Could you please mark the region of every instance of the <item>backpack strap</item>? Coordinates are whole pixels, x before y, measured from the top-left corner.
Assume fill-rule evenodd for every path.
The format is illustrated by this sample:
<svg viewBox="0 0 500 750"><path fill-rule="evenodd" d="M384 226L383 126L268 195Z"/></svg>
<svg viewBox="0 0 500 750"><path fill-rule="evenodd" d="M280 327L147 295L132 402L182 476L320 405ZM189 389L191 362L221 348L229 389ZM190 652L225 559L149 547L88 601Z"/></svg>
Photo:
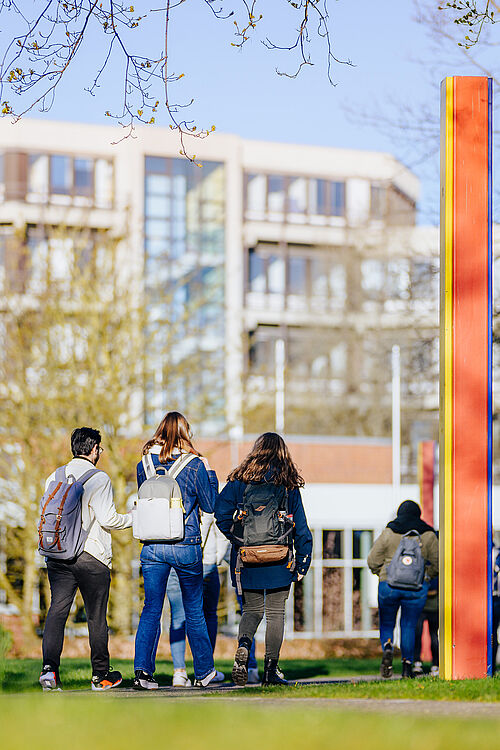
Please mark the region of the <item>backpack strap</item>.
<svg viewBox="0 0 500 750"><path fill-rule="evenodd" d="M242 596L241 573L242 567L241 552L242 551L238 550L236 558L235 571L235 575L236 589L239 596Z"/></svg>
<svg viewBox="0 0 500 750"><path fill-rule="evenodd" d="M91 469L84 473L77 481L82 485L84 485L91 477L100 472L102 471L98 469Z"/></svg>
<svg viewBox="0 0 500 750"><path fill-rule="evenodd" d="M151 454L148 453L142 456L142 462L146 477L146 479L150 479L156 475L156 468L153 461Z"/></svg>
<svg viewBox="0 0 500 750"><path fill-rule="evenodd" d="M170 475L172 479L175 479L179 474L193 459L199 457L194 454L190 453L184 454L180 453L182 454L176 459L172 465L168 470L168 474Z"/></svg>

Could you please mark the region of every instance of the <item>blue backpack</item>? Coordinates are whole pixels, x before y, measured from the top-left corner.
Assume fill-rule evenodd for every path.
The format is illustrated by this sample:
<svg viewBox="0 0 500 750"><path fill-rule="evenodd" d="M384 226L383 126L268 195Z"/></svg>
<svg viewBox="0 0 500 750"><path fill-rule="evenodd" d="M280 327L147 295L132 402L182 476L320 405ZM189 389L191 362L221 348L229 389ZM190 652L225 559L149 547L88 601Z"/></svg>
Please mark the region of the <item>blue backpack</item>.
<svg viewBox="0 0 500 750"><path fill-rule="evenodd" d="M56 469L54 481L51 481L40 502L41 517L38 527L39 543L38 550L40 554L50 559L67 560L74 559L83 552L87 535L82 528L82 515L81 502L85 483L100 470L91 469L78 479L71 475L66 478L66 466Z"/></svg>

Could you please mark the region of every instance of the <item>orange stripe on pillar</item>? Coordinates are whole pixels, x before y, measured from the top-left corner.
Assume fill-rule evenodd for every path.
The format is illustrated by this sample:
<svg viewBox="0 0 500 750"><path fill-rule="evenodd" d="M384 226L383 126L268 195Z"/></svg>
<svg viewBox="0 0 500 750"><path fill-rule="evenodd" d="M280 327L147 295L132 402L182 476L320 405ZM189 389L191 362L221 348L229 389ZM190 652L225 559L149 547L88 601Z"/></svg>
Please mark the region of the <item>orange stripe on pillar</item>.
<svg viewBox="0 0 500 750"><path fill-rule="evenodd" d="M488 545L490 536L488 503L489 491L489 374L489 281L490 277L488 243L489 201L489 86L487 78L469 77L455 77L454 82L454 139L453 304L453 442L452 457L453 469L452 574L452 607L453 679L486 677L488 666Z"/></svg>

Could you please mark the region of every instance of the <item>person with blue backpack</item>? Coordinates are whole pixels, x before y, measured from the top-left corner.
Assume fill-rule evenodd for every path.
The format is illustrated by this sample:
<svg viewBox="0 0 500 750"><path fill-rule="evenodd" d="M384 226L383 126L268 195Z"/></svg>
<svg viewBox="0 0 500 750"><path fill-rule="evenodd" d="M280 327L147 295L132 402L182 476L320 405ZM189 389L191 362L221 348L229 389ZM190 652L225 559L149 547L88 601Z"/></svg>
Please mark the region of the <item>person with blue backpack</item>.
<svg viewBox="0 0 500 750"><path fill-rule="evenodd" d="M215 473L193 445L190 427L185 417L177 411L165 414L152 438L145 443L142 457L137 466L138 500L134 515L134 536L144 541L140 557L144 584L145 599L135 640L134 688L138 690L153 690L159 687L154 677L156 653L161 631L161 619L167 584L171 570L175 570L179 580L185 614L187 636L193 657L196 687L206 687L216 676L212 648L203 611L203 568L200 523L200 511L213 514L218 488L218 481ZM175 520L176 532L169 534L168 525Z"/></svg>
<svg viewBox="0 0 500 750"><path fill-rule="evenodd" d="M247 684L250 653L255 633L265 613L266 619L265 652L263 685L287 685L278 666L279 656L284 634L285 604L293 581L300 581L308 571L311 562L312 536L308 526L300 491L304 483L282 437L276 433L268 432L260 436L242 463L229 474L227 483L217 498L215 513L217 525L232 544L231 567L233 583L242 599L243 608L232 674L233 683L241 686Z"/></svg>
<svg viewBox="0 0 500 750"><path fill-rule="evenodd" d="M380 670L382 678L391 678L393 671L393 636L398 612L401 608L401 640L402 678L413 678L412 664L414 656L416 625L426 602L429 586L429 582L438 575L438 538L433 528L421 519L421 509L415 501L405 500L398 508L396 518L390 522L373 544L367 559L368 566L373 573L379 576L378 598L380 638L383 654Z"/></svg>
<svg viewBox="0 0 500 750"><path fill-rule="evenodd" d="M46 559L51 601L45 624L42 643L43 665L39 681L44 691L62 689L59 672L65 625L78 588L81 592L87 617L91 655L92 672L91 687L93 691L104 691L118 686L122 680L120 672L112 670L109 663L107 613L112 555L112 548L110 531L128 528L132 525L131 513L121 514L115 509L111 480L107 474L96 467L102 452L100 431L87 427L74 429L71 438L71 450L74 458L66 465L59 468L48 477L41 503L41 512L38 527L39 551Z"/></svg>

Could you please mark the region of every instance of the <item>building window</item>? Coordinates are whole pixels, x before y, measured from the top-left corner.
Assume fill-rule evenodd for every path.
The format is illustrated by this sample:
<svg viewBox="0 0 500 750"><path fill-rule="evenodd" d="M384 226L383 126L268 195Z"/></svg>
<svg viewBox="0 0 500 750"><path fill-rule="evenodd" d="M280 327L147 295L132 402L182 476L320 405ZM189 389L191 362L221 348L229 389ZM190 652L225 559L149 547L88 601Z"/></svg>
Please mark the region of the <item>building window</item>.
<svg viewBox="0 0 500 750"><path fill-rule="evenodd" d="M330 182L330 216L344 216L345 212L345 183L341 182Z"/></svg>
<svg viewBox="0 0 500 750"><path fill-rule="evenodd" d="M272 294L283 294L285 291L285 261L283 257L277 256L270 256L268 260L267 272L268 292Z"/></svg>
<svg viewBox="0 0 500 750"><path fill-rule="evenodd" d="M203 171L186 160L147 154L145 158L144 195L145 217L144 225L145 279L151 325L165 325L166 320L175 323L169 348L159 355L159 360L171 364L151 380L154 384L147 396L148 420L155 421L161 417L160 396L171 404L179 401L179 393L176 383L182 380L185 397L193 401L210 394L210 405L200 418L206 429L220 430L225 418L223 401L224 385L224 289L223 265L225 256L225 164L218 162L204 162ZM172 359L176 364L178 375L172 374ZM151 359L146 366L154 368L155 364ZM198 359L203 351L203 368Z"/></svg>
<svg viewBox="0 0 500 750"><path fill-rule="evenodd" d="M248 175L247 180L247 210L252 213L252 218L260 219L265 217L267 200L267 180L265 175Z"/></svg>
<svg viewBox="0 0 500 750"><path fill-rule="evenodd" d="M249 287L250 291L263 293L266 292L266 276L265 278L266 268L265 259L256 253L252 248L249 252Z"/></svg>
<svg viewBox="0 0 500 750"><path fill-rule="evenodd" d="M291 221L296 220L304 215L307 211L308 202L307 199L307 179L303 177L298 177L296 178L290 178L288 190L288 205L287 210ZM292 218L294 214L296 218Z"/></svg>
<svg viewBox="0 0 500 750"><path fill-rule="evenodd" d="M289 259L288 264L288 284L287 291L289 294L300 295L307 295L307 262L305 258L291 256Z"/></svg>
<svg viewBox="0 0 500 750"><path fill-rule="evenodd" d="M332 181L301 176L292 176L257 174L247 174L246 179L246 218L256 220L282 221L294 223L304 223L316 220L312 217L340 217L345 215L345 183L341 181Z"/></svg>
<svg viewBox="0 0 500 750"><path fill-rule="evenodd" d="M91 198L94 193L94 163L93 159L79 158L74 159L74 191L75 195L79 195Z"/></svg>
<svg viewBox="0 0 500 750"><path fill-rule="evenodd" d="M72 183L72 161L70 157L61 155L52 155L50 159L50 191L52 194L71 195Z"/></svg>
<svg viewBox="0 0 500 750"><path fill-rule="evenodd" d="M372 183L370 193L371 206L370 209L371 217L377 219L383 219L386 214L387 191L385 187Z"/></svg>
<svg viewBox="0 0 500 750"><path fill-rule="evenodd" d="M106 158L75 157L59 154L29 154L27 165L27 182L26 201L35 203L51 201L58 203L111 208L113 204L113 163Z"/></svg>

